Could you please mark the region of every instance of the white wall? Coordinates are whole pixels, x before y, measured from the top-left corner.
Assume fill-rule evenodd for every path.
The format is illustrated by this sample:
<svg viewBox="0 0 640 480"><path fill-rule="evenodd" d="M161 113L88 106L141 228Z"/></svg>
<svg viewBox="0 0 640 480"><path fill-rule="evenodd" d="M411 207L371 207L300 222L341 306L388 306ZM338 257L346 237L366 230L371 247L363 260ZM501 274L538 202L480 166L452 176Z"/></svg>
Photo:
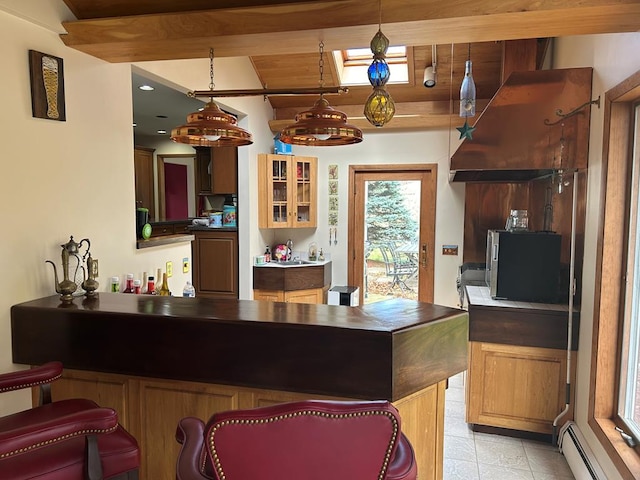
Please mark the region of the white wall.
<svg viewBox="0 0 640 480"><path fill-rule="evenodd" d="M602 175L603 121L604 109L593 106L591 110L591 124L589 154L587 202L587 212L583 280L583 294L581 302L580 336L577 369L576 394L576 420L590 445L605 470L608 479L621 478L617 471L600 445L587 423L590 381L591 355L594 303L598 217L602 201L599 194ZM558 40L555 45L554 59L554 68L564 68L594 66L592 99L600 97L603 102L606 91L640 69L640 33L610 35L566 37Z"/></svg>
<svg viewBox="0 0 640 480"><path fill-rule="evenodd" d="M8 13L21 6L11 0L0 0L0 42L3 46L3 73L0 91L0 131L4 132L3 139L1 206L3 230L3 273L0 280L0 372L22 367L12 364L10 307L17 303L55 294L52 268L44 263L48 258L56 263L60 274L60 245L67 242L72 234L76 240L90 238L92 256L99 261L99 291L107 291L109 276L131 273L140 278L145 271L151 273L172 260L175 274L169 281L170 289L178 295L191 273L183 274L180 267L183 258L191 258L190 244L137 250L135 238L135 206L132 123L131 68L130 64L110 64L66 47L50 27L69 17L66 8L47 8L48 0L24 2L26 17L37 22L33 23ZM63 122L32 118L28 56L29 48L63 58L67 120ZM241 198L246 202L255 202L255 190L250 190L250 182L257 183L249 161L271 144L271 134L265 125L272 112L266 103L259 101L238 102L237 111L251 114L253 125L246 117L243 121L254 134L255 146L241 153ZM29 392L16 392L0 396L0 415L30 406ZM219 74L218 84L242 84L241 78L256 78L247 59L227 62L239 64L227 79ZM188 89L198 89L208 85L208 59L201 67L193 70L193 81L188 79L182 84ZM242 229L258 222L254 212L250 212L241 221ZM250 258L245 241L241 246L241 254ZM42 4L43 9L31 9L35 2ZM246 286L242 293L246 299L251 292Z"/></svg>

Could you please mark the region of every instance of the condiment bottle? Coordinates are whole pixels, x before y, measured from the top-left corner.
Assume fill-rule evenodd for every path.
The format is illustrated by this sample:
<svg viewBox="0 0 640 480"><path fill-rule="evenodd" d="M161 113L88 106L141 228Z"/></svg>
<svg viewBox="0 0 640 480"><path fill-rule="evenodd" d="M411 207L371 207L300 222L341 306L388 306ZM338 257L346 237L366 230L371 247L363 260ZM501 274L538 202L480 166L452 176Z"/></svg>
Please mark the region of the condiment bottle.
<svg viewBox="0 0 640 480"><path fill-rule="evenodd" d="M141 292L141 281L137 279L133 281L133 293L136 294L140 294Z"/></svg>
<svg viewBox="0 0 640 480"><path fill-rule="evenodd" d="M171 293L168 286L168 280L167 273L163 273L163 279L159 295L164 296L169 296L172 294Z"/></svg>
<svg viewBox="0 0 640 480"><path fill-rule="evenodd" d="M119 293L120 291L120 280L118 276L113 276L111 279L111 286L110 291L114 293Z"/></svg>
<svg viewBox="0 0 640 480"><path fill-rule="evenodd" d="M126 281L125 288L123 292L124 293L134 293L134 282L133 275L134 274L130 273L126 275Z"/></svg>
<svg viewBox="0 0 640 480"><path fill-rule="evenodd" d="M271 254L270 247L268 246L266 246L266 249L264 255L266 264L267 262L268 264L271 260Z"/></svg>
<svg viewBox="0 0 640 480"><path fill-rule="evenodd" d="M156 294L155 285L155 281L153 276L149 276L148 278L147 289L147 294L154 295Z"/></svg>

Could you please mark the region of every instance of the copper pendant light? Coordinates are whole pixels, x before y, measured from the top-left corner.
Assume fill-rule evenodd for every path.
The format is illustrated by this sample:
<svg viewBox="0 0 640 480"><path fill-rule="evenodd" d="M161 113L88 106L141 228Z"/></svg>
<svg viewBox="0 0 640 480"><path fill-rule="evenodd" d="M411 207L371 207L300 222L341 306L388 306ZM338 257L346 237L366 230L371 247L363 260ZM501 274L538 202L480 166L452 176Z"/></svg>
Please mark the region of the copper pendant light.
<svg viewBox="0 0 640 480"><path fill-rule="evenodd" d="M197 146L220 147L234 147L248 145L253 143L251 134L237 125L237 119L232 115L223 112L211 97L203 110L191 113L187 117L187 124L174 128L171 134L171 141ZM210 92L214 89L213 74L213 49L210 49Z"/></svg>
<svg viewBox="0 0 640 480"><path fill-rule="evenodd" d="M355 126L347 123L347 115L331 107L322 94L311 109L295 115L296 123L288 126L280 132L279 141L290 144L309 146L329 146L354 144L362 141L362 131ZM324 65L323 54L324 43L320 42L320 57L319 66L321 88L323 81L323 69Z"/></svg>

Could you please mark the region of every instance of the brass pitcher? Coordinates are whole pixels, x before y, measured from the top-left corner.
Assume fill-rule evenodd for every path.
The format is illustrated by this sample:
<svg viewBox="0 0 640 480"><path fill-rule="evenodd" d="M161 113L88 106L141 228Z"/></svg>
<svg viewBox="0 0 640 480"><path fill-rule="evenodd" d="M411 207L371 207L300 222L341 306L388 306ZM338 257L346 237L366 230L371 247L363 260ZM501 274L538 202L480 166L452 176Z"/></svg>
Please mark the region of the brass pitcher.
<svg viewBox="0 0 640 480"><path fill-rule="evenodd" d="M70 303L73 299L73 293L77 290L77 285L75 281L70 279L69 273L70 263L70 258L75 257L77 261L75 272L77 273L77 271L80 266L81 261L78 254L83 243L85 242L90 246L89 239L84 239L78 243L73 240L73 236L70 236L70 240L65 244L61 245L62 249L61 258L62 258L63 280L59 282L56 266L52 261L46 259L46 262L52 265L54 271L55 285L56 292L60 294L60 298L63 303Z"/></svg>
<svg viewBox="0 0 640 480"><path fill-rule="evenodd" d="M81 286L86 291L85 295L88 297L92 297L97 296L96 291L99 285L98 281L96 279L98 272L98 261L93 259L90 253L86 252L88 256L86 261L87 267L87 273L85 277L85 268L83 266L83 281Z"/></svg>

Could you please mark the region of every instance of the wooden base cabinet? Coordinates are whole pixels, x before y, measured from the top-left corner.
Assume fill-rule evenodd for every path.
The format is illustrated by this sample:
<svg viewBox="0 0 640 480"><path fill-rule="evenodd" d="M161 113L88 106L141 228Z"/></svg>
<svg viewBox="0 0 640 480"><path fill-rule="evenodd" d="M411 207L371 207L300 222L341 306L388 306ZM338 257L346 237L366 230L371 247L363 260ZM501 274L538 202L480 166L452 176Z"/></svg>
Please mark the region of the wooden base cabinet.
<svg viewBox="0 0 640 480"><path fill-rule="evenodd" d="M192 243L193 265L193 282L197 296L217 298L228 298L237 299L239 294L238 277L238 248L237 231L195 231L195 239Z"/></svg>
<svg viewBox="0 0 640 480"><path fill-rule="evenodd" d="M473 424L547 434L551 434L553 429L553 421L565 406L566 366L567 362L566 351L557 349L518 346L476 342L469 342L469 367L467 391L467 422ZM572 418L573 410L571 409L562 421ZM576 355L573 351L572 366L575 367ZM575 369L572 367L572 378L575 378Z"/></svg>
<svg viewBox="0 0 640 480"><path fill-rule="evenodd" d="M140 480L175 480L175 467L180 448L175 438L176 428L180 419L189 416L197 417L206 422L212 414L228 410L252 408L308 399L324 399L349 400L345 398L291 392L172 380L155 379L75 370L65 370L62 378L52 384L53 398L57 400L80 397L93 399L102 406L114 408L117 412L121 423L139 442L141 450ZM414 447L421 480L442 480L443 451L444 395L446 382L442 381L394 402L402 417L402 428ZM34 388L34 401L37 401L37 390Z"/></svg>
<svg viewBox="0 0 640 480"><path fill-rule="evenodd" d="M254 290L254 300L263 300L275 302L301 303L312 304L319 304L326 303L326 300L328 288L319 288L315 289L311 289L288 291L264 290Z"/></svg>

